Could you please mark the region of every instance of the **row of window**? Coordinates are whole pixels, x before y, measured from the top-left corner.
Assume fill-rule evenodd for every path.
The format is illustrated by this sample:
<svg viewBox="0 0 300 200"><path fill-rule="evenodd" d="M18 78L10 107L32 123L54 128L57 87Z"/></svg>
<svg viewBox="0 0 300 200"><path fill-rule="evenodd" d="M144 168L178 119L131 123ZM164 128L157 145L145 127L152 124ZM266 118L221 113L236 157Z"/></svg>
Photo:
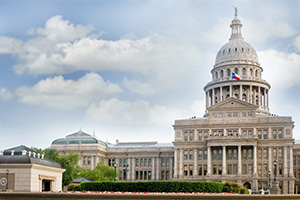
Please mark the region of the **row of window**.
<svg viewBox="0 0 300 200"><path fill-rule="evenodd" d="M268 171L267 164L258 164L257 172L260 177L268 177ZM237 175L238 171L238 165L236 164L227 164L227 175ZM252 175L253 173L253 165L251 164L243 164L242 167L242 174L247 175ZM215 175L222 175L222 164L213 164L212 167L212 174ZM193 176L193 165L184 165L184 176ZM205 176L207 173L207 165L198 165L198 175L201 176ZM282 175L283 173L283 165L282 163L278 163L278 168L277 175ZM300 180L300 168L297 172L297 176Z"/></svg>
<svg viewBox="0 0 300 200"><path fill-rule="evenodd" d="M253 113L251 112L248 113L244 112L242 113L218 113L220 114L214 113L212 114L212 118L231 118L244 117L242 118L249 117L253 117Z"/></svg>
<svg viewBox="0 0 300 200"><path fill-rule="evenodd" d="M240 71L242 72L240 72L239 68L235 68L234 71L235 74L238 74L243 76L247 76L249 72L249 76L251 76L260 77L260 73L258 69L254 70L256 69L249 69L248 72L246 68L244 68ZM214 72L214 75L213 79L218 79L219 77L221 78L225 77L225 70L222 69L219 71ZM227 77L231 77L232 76L232 72L231 69L227 68L226 73L227 71Z"/></svg>
<svg viewBox="0 0 300 200"><path fill-rule="evenodd" d="M253 136L253 129L241 129L240 133L238 129L226 129L226 134L224 134L224 129L211 130L211 134L209 135L209 131L210 130L207 129L203 130L197 130L198 139L199 141L204 140L208 138L208 136L212 137L215 136ZM282 139L283 137L283 128L273 128L272 131L272 138L269 138L269 136L268 129L257 129L257 135L259 139ZM195 139L195 131L191 130L189 131L185 131L183 132L184 138L183 136L184 141L194 141ZM180 138L181 134L181 132L177 132L176 134L177 138ZM252 116L252 113L248 113L248 116ZM236 116L236 113L233 113L232 116ZM230 115L232 114L227 114ZM289 131L288 129L287 132Z"/></svg>

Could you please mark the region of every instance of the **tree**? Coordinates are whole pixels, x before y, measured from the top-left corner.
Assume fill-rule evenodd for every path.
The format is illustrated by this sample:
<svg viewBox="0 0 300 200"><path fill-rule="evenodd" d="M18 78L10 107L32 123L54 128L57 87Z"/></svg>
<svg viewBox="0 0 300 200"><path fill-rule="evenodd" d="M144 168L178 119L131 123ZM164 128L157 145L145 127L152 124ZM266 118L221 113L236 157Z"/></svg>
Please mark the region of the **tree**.
<svg viewBox="0 0 300 200"><path fill-rule="evenodd" d="M79 175L86 178L91 179L95 181L113 181L115 176L115 169L112 167L107 166L101 163L98 163L94 170L88 170L81 174ZM119 171L117 169L116 173L116 177L120 176L119 175Z"/></svg>

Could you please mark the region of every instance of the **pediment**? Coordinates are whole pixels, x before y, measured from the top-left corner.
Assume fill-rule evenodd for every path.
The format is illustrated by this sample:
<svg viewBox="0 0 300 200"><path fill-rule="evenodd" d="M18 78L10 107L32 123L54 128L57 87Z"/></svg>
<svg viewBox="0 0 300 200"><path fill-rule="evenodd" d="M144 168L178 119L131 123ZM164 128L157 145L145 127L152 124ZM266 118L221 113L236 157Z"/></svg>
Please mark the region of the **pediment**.
<svg viewBox="0 0 300 200"><path fill-rule="evenodd" d="M212 106L209 107L208 110L209 111L230 110L255 110L259 107L257 106L244 101L237 99L233 97L231 97L221 102L217 103Z"/></svg>

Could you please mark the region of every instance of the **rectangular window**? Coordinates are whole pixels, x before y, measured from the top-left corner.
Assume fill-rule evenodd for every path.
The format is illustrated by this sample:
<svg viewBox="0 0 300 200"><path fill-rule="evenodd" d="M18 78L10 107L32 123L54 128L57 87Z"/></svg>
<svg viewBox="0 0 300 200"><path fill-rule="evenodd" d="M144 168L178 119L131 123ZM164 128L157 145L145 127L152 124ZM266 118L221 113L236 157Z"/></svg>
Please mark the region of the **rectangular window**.
<svg viewBox="0 0 300 200"><path fill-rule="evenodd" d="M217 160L217 150L213 150L213 159L216 160Z"/></svg>
<svg viewBox="0 0 300 200"><path fill-rule="evenodd" d="M300 169L297 169L297 179L300 179Z"/></svg>
<svg viewBox="0 0 300 200"><path fill-rule="evenodd" d="M170 179L169 172L170 171L166 171L166 180L169 180Z"/></svg>
<svg viewBox="0 0 300 200"><path fill-rule="evenodd" d="M228 174L232 174L232 165L230 164L227 165L228 170Z"/></svg>
<svg viewBox="0 0 300 200"><path fill-rule="evenodd" d="M232 159L232 150L230 149L229 148L227 158L230 159Z"/></svg>
<svg viewBox="0 0 300 200"><path fill-rule="evenodd" d="M267 158L267 149L265 147L263 150L263 158L267 159L265 158Z"/></svg>
<svg viewBox="0 0 300 200"><path fill-rule="evenodd" d="M203 171L204 177L207 173L207 165L205 165L204 164Z"/></svg>
<svg viewBox="0 0 300 200"><path fill-rule="evenodd" d="M147 180L148 176L147 171L144 171L144 180Z"/></svg>
<svg viewBox="0 0 300 200"><path fill-rule="evenodd" d="M261 139L262 139L262 131L260 130L258 130L258 138Z"/></svg>
<svg viewBox="0 0 300 200"><path fill-rule="evenodd" d="M166 166L169 166L170 164L170 158L166 158Z"/></svg>
<svg viewBox="0 0 300 200"><path fill-rule="evenodd" d="M237 173L237 164L233 164L233 174L236 175Z"/></svg>
<svg viewBox="0 0 300 200"><path fill-rule="evenodd" d="M249 164L248 167L248 174L250 174L250 176L253 172L252 169L253 171L252 166L252 164Z"/></svg>
<svg viewBox="0 0 300 200"><path fill-rule="evenodd" d="M193 174L193 165L190 165L189 168L189 175L192 176Z"/></svg>
<svg viewBox="0 0 300 200"><path fill-rule="evenodd" d="M161 180L165 180L165 172L163 171L161 171Z"/></svg>
<svg viewBox="0 0 300 200"><path fill-rule="evenodd" d="M232 115L231 114L231 113L228 113L227 117L228 116L229 119Z"/></svg>
<svg viewBox="0 0 300 200"><path fill-rule="evenodd" d="M282 139L283 131L284 130L280 129L278 131L278 138L281 139Z"/></svg>
<svg viewBox="0 0 300 200"><path fill-rule="evenodd" d="M234 149L233 152L233 158L236 159L237 159L237 149Z"/></svg>
<svg viewBox="0 0 300 200"><path fill-rule="evenodd" d="M277 148L273 148L273 158L277 158Z"/></svg>
<svg viewBox="0 0 300 200"><path fill-rule="evenodd" d="M201 171L203 170L202 165L199 165L199 176L202 176L203 172Z"/></svg>
<svg viewBox="0 0 300 200"><path fill-rule="evenodd" d="M216 175L217 173L217 165L215 163L213 166L213 174Z"/></svg>
<svg viewBox="0 0 300 200"><path fill-rule="evenodd" d="M219 152L218 156L218 160L219 158L221 161L222 157L222 150L217 151Z"/></svg>
<svg viewBox="0 0 300 200"><path fill-rule="evenodd" d="M282 163L279 163L278 166L278 171L279 175L282 175L283 173L283 167Z"/></svg>
<svg viewBox="0 0 300 200"><path fill-rule="evenodd" d="M262 165L260 164L258 164L258 175L261 176L262 174Z"/></svg>
<svg viewBox="0 0 300 200"><path fill-rule="evenodd" d="M119 165L121 166L122 165L122 161L124 160L120 159L119 160Z"/></svg>
<svg viewBox="0 0 300 200"><path fill-rule="evenodd" d="M267 168L267 164L263 164L263 170L262 174L263 176L267 176L268 172Z"/></svg>
<svg viewBox="0 0 300 200"><path fill-rule="evenodd" d="M140 171L140 180L141 180L145 179L143 177L143 171Z"/></svg>
<svg viewBox="0 0 300 200"><path fill-rule="evenodd" d="M265 130L264 129L263 134L264 139L268 139L267 130Z"/></svg>
<svg viewBox="0 0 300 200"><path fill-rule="evenodd" d="M279 148L278 151L278 158L282 158L283 156L282 148Z"/></svg>
<svg viewBox="0 0 300 200"><path fill-rule="evenodd" d="M258 149L258 158L260 158L261 160L262 156L262 149Z"/></svg>
<svg viewBox="0 0 300 200"><path fill-rule="evenodd" d="M186 131L184 134L184 141L188 141L188 133Z"/></svg>
<svg viewBox="0 0 300 200"><path fill-rule="evenodd" d="M184 165L184 176L188 176L188 166L186 165Z"/></svg>
<svg viewBox="0 0 300 200"><path fill-rule="evenodd" d="M199 160L202 160L202 150L199 150L198 157Z"/></svg>
<svg viewBox="0 0 300 200"><path fill-rule="evenodd" d="M189 151L189 159L192 160L193 158L193 151Z"/></svg>
<svg viewBox="0 0 300 200"><path fill-rule="evenodd" d="M218 167L218 174L221 175L222 173L222 164L219 164Z"/></svg>
<svg viewBox="0 0 300 200"><path fill-rule="evenodd" d="M251 159L252 159L252 149L248 149L248 158Z"/></svg>
<svg viewBox="0 0 300 200"><path fill-rule="evenodd" d="M246 159L247 157L247 149L243 149L243 158Z"/></svg>
<svg viewBox="0 0 300 200"><path fill-rule="evenodd" d="M152 159L150 157L148 160L149 167L151 165L152 161Z"/></svg>
<svg viewBox="0 0 300 200"><path fill-rule="evenodd" d="M151 171L148 171L148 180L151 180L151 173L152 175Z"/></svg>
<svg viewBox="0 0 300 200"><path fill-rule="evenodd" d="M136 171L135 178L135 180L139 180L139 173L140 172Z"/></svg>
<svg viewBox="0 0 300 200"><path fill-rule="evenodd" d="M273 131L273 139L277 139L277 132L274 128Z"/></svg>
<svg viewBox="0 0 300 200"><path fill-rule="evenodd" d="M205 150L204 153L204 160L207 160L207 150Z"/></svg>
<svg viewBox="0 0 300 200"><path fill-rule="evenodd" d="M194 137L194 133L189 133L189 141L193 141Z"/></svg>
<svg viewBox="0 0 300 200"><path fill-rule="evenodd" d="M293 165L296 165L296 156L293 156Z"/></svg>
<svg viewBox="0 0 300 200"><path fill-rule="evenodd" d="M246 117L248 115L246 113L242 113L242 117Z"/></svg>
<svg viewBox="0 0 300 200"><path fill-rule="evenodd" d="M243 164L243 174L247 174L247 164Z"/></svg>
<svg viewBox="0 0 300 200"><path fill-rule="evenodd" d="M161 158L161 166L165 166L165 159L163 158Z"/></svg>
<svg viewBox="0 0 300 200"><path fill-rule="evenodd" d="M147 166L148 166L147 163L147 158L144 158L144 165Z"/></svg>
<svg viewBox="0 0 300 200"><path fill-rule="evenodd" d="M188 158L188 151L186 149L184 152L184 159L187 160Z"/></svg>

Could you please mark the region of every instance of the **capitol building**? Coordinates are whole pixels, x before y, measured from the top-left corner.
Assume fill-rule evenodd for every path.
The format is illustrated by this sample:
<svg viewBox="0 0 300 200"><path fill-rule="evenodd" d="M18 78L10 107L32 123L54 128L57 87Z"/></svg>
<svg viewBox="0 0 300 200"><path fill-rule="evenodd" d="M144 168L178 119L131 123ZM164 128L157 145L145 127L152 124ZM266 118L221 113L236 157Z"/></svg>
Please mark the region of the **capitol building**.
<svg viewBox="0 0 300 200"><path fill-rule="evenodd" d="M256 51L251 45L245 42L241 32L242 24L237 15L237 9L230 25L231 35L228 42L220 48L216 56L215 63L211 70L212 80L204 86L206 101L205 115L201 118L180 119L174 121L174 141L170 143L144 142L129 142L123 143L118 141L114 144L102 141L94 135L87 134L81 130L77 132L55 140L51 143L51 148L57 149L60 154L65 155L72 151L79 154L81 158L78 164L85 169L93 169L99 161L112 167L116 162L116 168L120 171L119 181L177 180L194 181L212 181L223 182L230 181L235 182L250 189L269 189L269 181L274 179L274 161L277 161L277 177L282 194L300 193L300 144L295 143L293 136L294 123L291 117L274 115L270 113L269 104L269 92L271 85L262 77L264 69L260 65Z"/></svg>

